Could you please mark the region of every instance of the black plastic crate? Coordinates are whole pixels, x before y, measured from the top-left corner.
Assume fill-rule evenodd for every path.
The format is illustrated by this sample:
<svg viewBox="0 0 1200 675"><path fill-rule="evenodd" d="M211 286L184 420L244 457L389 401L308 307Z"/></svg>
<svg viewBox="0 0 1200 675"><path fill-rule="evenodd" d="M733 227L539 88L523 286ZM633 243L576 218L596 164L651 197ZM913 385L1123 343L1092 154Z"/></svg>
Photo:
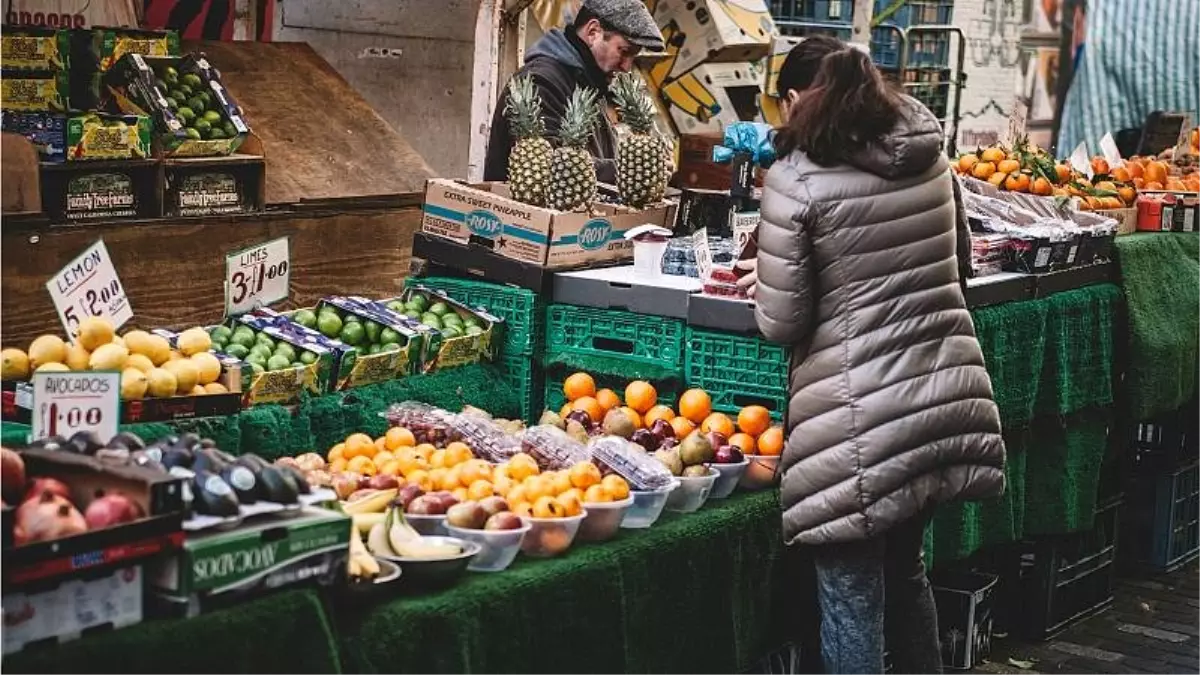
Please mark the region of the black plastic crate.
<svg viewBox="0 0 1200 675"><path fill-rule="evenodd" d="M954 0L908 0L905 4L898 8L895 12L883 19L882 23L895 25L899 27L907 27L921 25L947 25L951 23L953 14ZM893 4L895 0L876 0L873 15L878 18L889 6Z"/></svg>
<svg viewBox="0 0 1200 675"><path fill-rule="evenodd" d="M1133 476L1130 497L1123 522L1126 533L1123 560L1138 569L1157 572L1170 572L1200 556L1200 463L1194 462L1179 468Z"/></svg>
<svg viewBox="0 0 1200 675"><path fill-rule="evenodd" d="M1045 537L1021 544L1017 586L1022 596L1021 618L1010 627L1030 639L1043 640L1051 638L1075 623L1108 608L1113 601L1120 514L1123 499L1117 496L1097 508L1093 527L1090 531L1068 535Z"/></svg>
<svg viewBox="0 0 1200 675"><path fill-rule="evenodd" d="M993 625L993 613L999 577L994 574L952 571L935 573L931 579L937 611L943 664L947 669L968 670L990 657Z"/></svg>
<svg viewBox="0 0 1200 675"><path fill-rule="evenodd" d="M1151 420L1141 422L1133 426L1130 439L1132 468L1134 472L1169 470L1198 459L1197 441L1200 436L1197 432L1193 411L1186 406L1183 410L1160 416Z"/></svg>

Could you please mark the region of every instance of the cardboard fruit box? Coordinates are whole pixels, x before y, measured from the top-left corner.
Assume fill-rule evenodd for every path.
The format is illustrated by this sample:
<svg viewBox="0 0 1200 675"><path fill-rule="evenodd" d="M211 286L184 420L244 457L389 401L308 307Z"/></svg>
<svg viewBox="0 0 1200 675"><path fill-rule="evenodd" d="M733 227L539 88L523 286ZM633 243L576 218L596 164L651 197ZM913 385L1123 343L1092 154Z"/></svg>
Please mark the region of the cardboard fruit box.
<svg viewBox="0 0 1200 675"><path fill-rule="evenodd" d="M351 532L351 520L343 514L315 507L306 507L293 516L250 521L234 529L213 531L188 536L181 549L174 555L156 560L147 566L147 580L166 612L175 615L193 616L213 606L239 601L251 594L312 581L327 583L345 573L344 560Z"/></svg>
<svg viewBox="0 0 1200 675"><path fill-rule="evenodd" d="M673 79L703 63L758 60L767 56L771 47L772 37L777 31L765 0L658 0L653 9L654 18L668 43L669 52L674 49L669 78Z"/></svg>
<svg viewBox="0 0 1200 675"><path fill-rule="evenodd" d="M73 115L66 118L65 131L66 159L70 161L87 160L143 159L152 157L151 137L152 133L152 121L144 115L116 115L101 113L88 113L80 115Z"/></svg>
<svg viewBox="0 0 1200 675"><path fill-rule="evenodd" d="M147 516L135 521L53 540L16 545L6 521L3 555L3 580L5 591L43 580L76 576L79 571L136 561L181 546L183 539L182 523L184 512L182 480L152 468L105 462L90 456L57 450L27 449L20 452L29 480L38 477L53 477L70 487L72 501L82 513L98 490L122 493L139 505Z"/></svg>
<svg viewBox="0 0 1200 675"><path fill-rule="evenodd" d="M315 308L295 310L286 314L289 319L312 330L320 331L319 317L323 308L333 308L341 315L352 315L358 318L364 327L364 332L369 344L390 344L382 341L386 330L395 334L386 336L393 338L399 349L370 352L367 346L357 346L337 337L349 350L343 356L343 364L350 363L349 367L342 367L333 388L339 390L397 379L413 373L421 362L422 341L420 333L401 315L368 299L354 296L341 297L331 296L321 300ZM371 343L370 331L378 331L377 342ZM312 313L311 319L301 318L302 311ZM338 336L346 336L344 321ZM368 330L367 325L374 323L376 328ZM301 321L310 321L313 325L306 325Z"/></svg>
<svg viewBox="0 0 1200 675"><path fill-rule="evenodd" d="M143 617L143 573L141 564L113 570L83 574L82 578L61 580L5 594L1 600L4 610L3 653L7 655L28 648L51 647L95 631L120 629L140 623Z"/></svg>
<svg viewBox="0 0 1200 675"><path fill-rule="evenodd" d="M439 317L439 325L433 327L425 323L426 315L412 316L416 311L409 310L407 316L423 329L428 328L421 368L425 373L477 363L482 359L494 360L497 351L503 344L504 320L491 314L481 307L473 309L451 298L444 292L418 284L406 288L401 297L380 301L398 312L400 307L409 306L417 298L421 298L426 310ZM452 328L454 323L442 323L441 319L452 314L459 318L461 326L477 325L477 330ZM443 305L446 311L440 314L433 311L439 303Z"/></svg>
<svg viewBox="0 0 1200 675"><path fill-rule="evenodd" d="M624 232L643 223L673 228L676 204L668 201L639 210L605 203L594 204L592 212L565 212L528 205L511 198L506 183L487 183L474 185L443 179L427 180L422 223L423 232L464 244L478 246L523 263L557 269L626 260L632 258L632 242L623 239Z"/></svg>
<svg viewBox="0 0 1200 675"><path fill-rule="evenodd" d="M6 110L32 112L65 112L70 107L69 82L66 72L59 70L15 71L4 70L0 75L0 107Z"/></svg>
<svg viewBox="0 0 1200 675"><path fill-rule="evenodd" d="M70 68L70 34L68 30L33 26L4 26L0 42L2 49L1 63L6 70L25 70L64 71Z"/></svg>
<svg viewBox="0 0 1200 675"><path fill-rule="evenodd" d="M345 377L353 366L353 348L335 339L329 338L290 320L286 316L266 308L260 308L249 313L228 319L225 324L234 334L242 325L267 336L275 343L283 342L293 347L299 360L301 354L308 352L315 356L312 362L271 370L251 363L243 380L242 399L243 408L262 403L290 404L298 402L304 394L319 395L332 391L335 382ZM248 358L238 353L230 354L228 345L219 350L238 359Z"/></svg>

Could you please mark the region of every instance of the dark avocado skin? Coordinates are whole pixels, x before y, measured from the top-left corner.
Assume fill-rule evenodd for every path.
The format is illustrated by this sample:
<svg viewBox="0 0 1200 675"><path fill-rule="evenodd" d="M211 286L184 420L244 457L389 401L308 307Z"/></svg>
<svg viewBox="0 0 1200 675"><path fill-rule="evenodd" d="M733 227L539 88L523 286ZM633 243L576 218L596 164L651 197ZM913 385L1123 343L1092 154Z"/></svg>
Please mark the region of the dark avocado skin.
<svg viewBox="0 0 1200 675"><path fill-rule="evenodd" d="M203 470L211 472L215 474L219 474L227 467L227 463L218 458L210 449L206 449L196 453L192 466L194 470L199 471Z"/></svg>
<svg viewBox="0 0 1200 675"><path fill-rule="evenodd" d="M80 431L73 435L68 442L67 448L72 449L79 454L90 455L94 455L100 448L104 447L104 443L94 431Z"/></svg>
<svg viewBox="0 0 1200 675"><path fill-rule="evenodd" d="M247 468L237 464L229 464L221 474L222 479L234 489L240 504L252 504L256 502L258 498L259 486L259 480L257 475L252 471ZM250 473L253 477L253 482L249 489L243 489L239 488L236 481L231 479L235 471L245 471Z"/></svg>
<svg viewBox="0 0 1200 675"><path fill-rule="evenodd" d="M297 468L292 466L285 466L283 467L276 467L283 470L286 474L292 478L298 490L298 494L304 495L311 494L311 487L301 471Z"/></svg>
<svg viewBox="0 0 1200 675"><path fill-rule="evenodd" d="M200 469L193 480L193 501L194 509L198 513L220 517L228 517L237 516L239 512L239 503L231 487L226 494L217 494L207 489L205 485L214 479L224 481L215 473Z"/></svg>
<svg viewBox="0 0 1200 675"><path fill-rule="evenodd" d="M264 498L268 501L284 504L292 504L298 502L298 489L295 483L283 472L272 466L266 466L258 473L258 477L262 484Z"/></svg>
<svg viewBox="0 0 1200 675"><path fill-rule="evenodd" d="M118 443L132 451L145 449L146 445L143 440L137 435L131 432L119 432L109 443L112 448L114 443Z"/></svg>

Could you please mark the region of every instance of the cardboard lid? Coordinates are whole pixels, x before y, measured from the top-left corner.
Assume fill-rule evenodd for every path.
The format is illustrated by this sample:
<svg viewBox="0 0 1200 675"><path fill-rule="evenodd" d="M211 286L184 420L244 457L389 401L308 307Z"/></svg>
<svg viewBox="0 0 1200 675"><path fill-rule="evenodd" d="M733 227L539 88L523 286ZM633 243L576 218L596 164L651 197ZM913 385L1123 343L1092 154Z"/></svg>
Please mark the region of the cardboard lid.
<svg viewBox="0 0 1200 675"><path fill-rule="evenodd" d="M652 224L643 224L626 231L623 236L627 240L636 242L641 241L645 241L652 237L660 237L669 238L673 232L661 226Z"/></svg>

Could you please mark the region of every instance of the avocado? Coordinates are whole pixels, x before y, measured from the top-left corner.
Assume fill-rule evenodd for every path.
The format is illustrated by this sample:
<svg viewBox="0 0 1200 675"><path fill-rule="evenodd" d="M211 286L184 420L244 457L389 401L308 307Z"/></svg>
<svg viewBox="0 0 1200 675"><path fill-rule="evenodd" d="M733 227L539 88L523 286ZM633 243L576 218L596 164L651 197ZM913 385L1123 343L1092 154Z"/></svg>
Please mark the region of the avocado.
<svg viewBox="0 0 1200 675"><path fill-rule="evenodd" d="M173 446L162 453L161 463L169 469L175 467L190 468L194 463L195 457L190 449L177 446Z"/></svg>
<svg viewBox="0 0 1200 675"><path fill-rule="evenodd" d="M221 474L221 477L234 491L240 504L254 504L258 498L258 481L256 475L251 469L239 464L229 464Z"/></svg>
<svg viewBox="0 0 1200 675"><path fill-rule="evenodd" d="M110 440L109 444L120 443L130 450L139 450L144 449L146 445L141 437L131 432L125 431L119 433Z"/></svg>
<svg viewBox="0 0 1200 675"><path fill-rule="evenodd" d="M262 494L267 501L284 504L293 504L298 502L299 487L290 475L273 466L266 466L257 474L262 484Z"/></svg>
<svg viewBox="0 0 1200 675"><path fill-rule="evenodd" d="M205 470L198 470L192 482L193 506L197 513L220 517L233 517L239 514L240 507L239 502L235 493L228 483L215 473Z"/></svg>
<svg viewBox="0 0 1200 675"><path fill-rule="evenodd" d="M294 481L298 489L298 493L302 495L311 494L311 487L301 470L294 466L288 465L276 467L286 472Z"/></svg>
<svg viewBox="0 0 1200 675"><path fill-rule="evenodd" d="M229 464L217 456L214 449L203 449L198 452L194 453L194 459L191 465L193 470L198 471L207 471L216 474L220 474L226 467Z"/></svg>
<svg viewBox="0 0 1200 675"><path fill-rule="evenodd" d="M104 443L96 432L88 430L76 432L67 442L65 449L86 455L93 455L100 449L104 447Z"/></svg>

